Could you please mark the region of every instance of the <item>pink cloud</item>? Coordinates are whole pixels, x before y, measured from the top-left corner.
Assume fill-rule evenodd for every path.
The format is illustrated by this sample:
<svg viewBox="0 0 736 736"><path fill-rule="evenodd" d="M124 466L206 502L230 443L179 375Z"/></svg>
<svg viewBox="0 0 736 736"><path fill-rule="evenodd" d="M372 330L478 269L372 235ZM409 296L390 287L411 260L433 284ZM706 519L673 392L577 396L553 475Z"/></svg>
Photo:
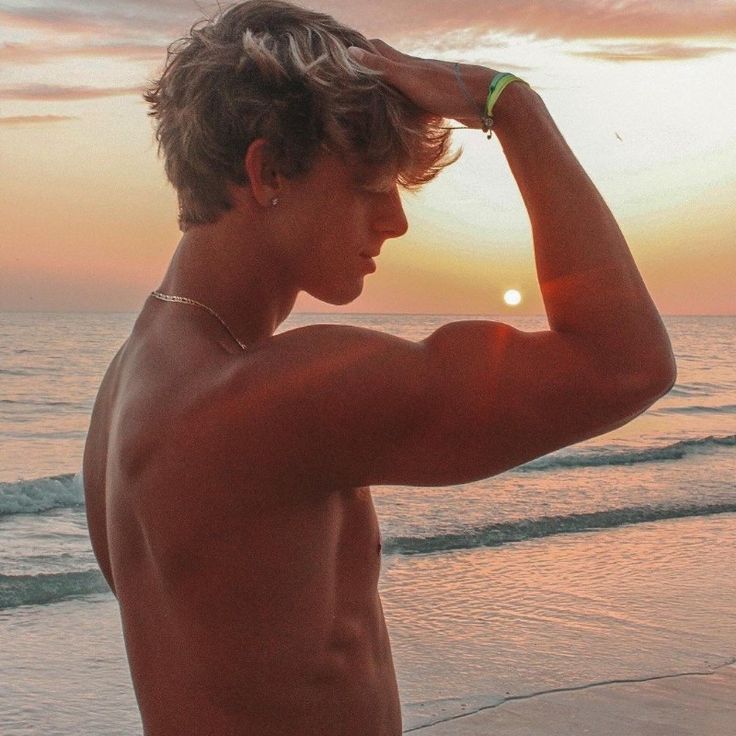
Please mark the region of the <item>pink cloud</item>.
<svg viewBox="0 0 736 736"><path fill-rule="evenodd" d="M133 61L162 59L166 53L163 44L118 44L65 46L42 43L31 44L7 43L0 45L0 61L5 63L26 64L38 64L59 58L77 57L119 58Z"/></svg>
<svg viewBox="0 0 736 736"><path fill-rule="evenodd" d="M367 3L352 0L348 3L328 0L319 6L372 35L384 34L393 38L431 34L437 35L461 28L570 40L585 38L647 38L736 37L736 4L728 0L717 0L701 3L688 0L592 0L541 0L531 3L526 0L465 0L458 2L443 0L405 0L398 2Z"/></svg>
<svg viewBox="0 0 736 736"><path fill-rule="evenodd" d="M39 6L28 8L0 8L0 24L7 26L25 28L37 30L52 30L58 33L87 33L91 31L103 32L104 28L103 22L99 19L95 19L86 13L65 9Z"/></svg>
<svg viewBox="0 0 736 736"><path fill-rule="evenodd" d="M381 36L394 41L424 36L435 38L447 32L468 29L471 43L474 32L497 32L568 40L600 38L736 38L736 4L731 0L710 0L706 2L679 0L542 0L531 3L526 0L405 0L312 0L307 4L316 10L327 12L371 36ZM70 1L66 9L47 0L44 6L0 9L0 23L65 33L95 33L106 38L147 37L180 33L206 12L216 8L216 3L186 0L160 0L153 4L145 0L98 0L94 3Z"/></svg>
<svg viewBox="0 0 736 736"><path fill-rule="evenodd" d="M54 101L68 101L120 96L136 94L140 94L143 90L137 87L113 88L81 87L67 87L56 85L35 84L33 85L0 88L0 99L13 100Z"/></svg>
<svg viewBox="0 0 736 736"><path fill-rule="evenodd" d="M33 124L42 124L64 122L79 119L71 116L43 115L26 115L24 116L12 116L0 117L0 126L9 126Z"/></svg>
<svg viewBox="0 0 736 736"><path fill-rule="evenodd" d="M605 61L618 62L645 61L672 61L703 58L719 54L736 52L733 47L715 46L689 46L684 44L664 43L647 44L613 45L600 47L596 50L569 52L570 55L597 59Z"/></svg>
<svg viewBox="0 0 736 736"><path fill-rule="evenodd" d="M34 7L0 7L0 25L71 35L89 35L107 39L116 38L126 39L143 37L150 38L160 35L167 37L187 28L202 15L198 7L205 7L195 2L187 4L177 0L160 0L154 3L131 0L100 0L94 3L77 2L77 7L61 7L53 0L48 0Z"/></svg>

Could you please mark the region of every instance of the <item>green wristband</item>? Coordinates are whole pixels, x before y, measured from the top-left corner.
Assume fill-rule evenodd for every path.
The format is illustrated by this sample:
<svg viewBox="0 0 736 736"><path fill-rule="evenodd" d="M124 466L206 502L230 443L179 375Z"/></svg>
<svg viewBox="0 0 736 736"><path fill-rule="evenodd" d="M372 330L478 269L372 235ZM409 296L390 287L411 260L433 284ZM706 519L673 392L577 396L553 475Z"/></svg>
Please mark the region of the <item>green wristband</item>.
<svg viewBox="0 0 736 736"><path fill-rule="evenodd" d="M488 134L489 140L492 136L493 118L493 108L506 86L513 82L520 82L529 86L527 82L510 73L502 73L500 72L495 74L490 84L487 98L482 118L483 122L483 131Z"/></svg>

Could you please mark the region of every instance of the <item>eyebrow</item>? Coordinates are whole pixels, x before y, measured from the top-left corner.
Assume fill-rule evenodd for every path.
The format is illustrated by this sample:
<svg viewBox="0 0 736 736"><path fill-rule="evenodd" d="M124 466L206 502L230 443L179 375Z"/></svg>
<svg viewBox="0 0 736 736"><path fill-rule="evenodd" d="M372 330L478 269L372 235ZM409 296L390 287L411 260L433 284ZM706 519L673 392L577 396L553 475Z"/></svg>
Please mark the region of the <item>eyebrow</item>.
<svg viewBox="0 0 736 736"><path fill-rule="evenodd" d="M373 173L363 170L356 173L356 181L359 186L369 189L388 192L398 183L398 173L394 173L390 170L384 169Z"/></svg>

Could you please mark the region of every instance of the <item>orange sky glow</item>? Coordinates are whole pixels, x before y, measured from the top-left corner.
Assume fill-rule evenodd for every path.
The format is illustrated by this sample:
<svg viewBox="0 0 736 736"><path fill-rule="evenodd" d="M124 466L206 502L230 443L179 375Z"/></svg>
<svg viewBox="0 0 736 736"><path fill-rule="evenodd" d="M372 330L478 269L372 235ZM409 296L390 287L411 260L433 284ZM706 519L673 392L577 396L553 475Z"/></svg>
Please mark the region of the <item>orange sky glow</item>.
<svg viewBox="0 0 736 736"><path fill-rule="evenodd" d="M499 1L377 0L315 0L305 4L414 54L482 64L522 76L541 94L567 140L615 214L659 308L665 314L736 314L736 84L736 3L638 0ZM139 89L161 69L167 45L212 6L192 0L101 0L92 4L81 0L2 0L0 16L0 310L137 311L148 292L158 284L179 237L174 193L166 182ZM402 195L411 228L403 238L386 242L375 274L367 276L362 297L338 309L301 294L296 311L470 314L538 314L543 312L533 264L531 232L524 206L497 140L487 141L479 130L454 132L455 145L464 148L462 158L419 193ZM523 295L519 306L506 305L503 294L513 288Z"/></svg>

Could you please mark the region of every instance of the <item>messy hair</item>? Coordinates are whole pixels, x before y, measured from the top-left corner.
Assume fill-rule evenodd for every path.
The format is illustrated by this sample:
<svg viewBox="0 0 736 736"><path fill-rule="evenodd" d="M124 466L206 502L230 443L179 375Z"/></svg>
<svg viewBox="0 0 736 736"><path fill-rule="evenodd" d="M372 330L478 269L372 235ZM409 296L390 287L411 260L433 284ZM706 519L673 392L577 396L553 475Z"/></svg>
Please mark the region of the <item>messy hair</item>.
<svg viewBox="0 0 736 736"><path fill-rule="evenodd" d="M280 173L289 178L308 172L321 148L346 157L357 157L360 162L398 177L399 185L412 190L428 182L460 155L449 153L450 131L441 118L429 115L352 58L346 51L350 45L372 50L367 38L325 14L315 12L278 0L246 0L194 25L187 36L170 45L163 73L143 94L155 121L156 137L167 175L179 195L180 227L213 222L232 206L228 196L228 183L248 184L243 159L252 141L263 137Z"/></svg>

